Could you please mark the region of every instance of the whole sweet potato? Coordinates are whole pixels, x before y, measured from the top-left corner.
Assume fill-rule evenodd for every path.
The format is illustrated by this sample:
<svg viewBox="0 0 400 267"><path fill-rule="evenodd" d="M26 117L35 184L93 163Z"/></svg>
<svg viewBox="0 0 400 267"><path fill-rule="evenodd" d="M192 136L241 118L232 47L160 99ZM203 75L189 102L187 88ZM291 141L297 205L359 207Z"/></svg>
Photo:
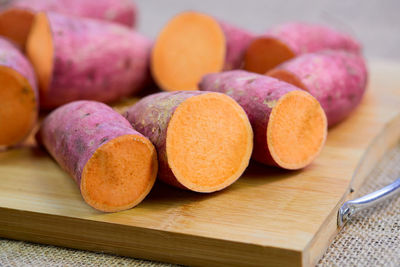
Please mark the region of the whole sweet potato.
<svg viewBox="0 0 400 267"><path fill-rule="evenodd" d="M37 12L46 11L56 12L74 16L85 17L114 22L131 27L135 26L137 15L137 9L133 0L13 0L7 8L0 13L0 34L9 38L15 42L24 49L25 45L34 17Z"/></svg>
<svg viewBox="0 0 400 267"><path fill-rule="evenodd" d="M117 24L90 19L73 17L50 12L37 14L27 44L27 54L33 65L38 76L41 100L41 108L50 109L75 100L94 100L104 102L114 101L122 97L131 95L139 91L149 80L149 60L151 43L147 38L132 30Z"/></svg>

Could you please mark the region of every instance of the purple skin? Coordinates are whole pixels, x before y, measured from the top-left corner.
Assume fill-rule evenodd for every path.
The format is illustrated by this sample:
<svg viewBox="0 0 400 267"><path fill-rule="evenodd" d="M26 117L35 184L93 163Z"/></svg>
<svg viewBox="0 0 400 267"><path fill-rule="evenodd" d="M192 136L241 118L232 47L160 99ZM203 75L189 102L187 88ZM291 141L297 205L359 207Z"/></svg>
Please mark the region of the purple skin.
<svg viewBox="0 0 400 267"><path fill-rule="evenodd" d="M309 93L315 97L319 101L327 116L329 128L330 127L342 121L358 106L366 90L367 80L367 69L363 58L359 55L342 51L333 51L327 50L316 53L305 54L295 58L280 65L276 69L286 70L295 75L301 82Z"/></svg>
<svg viewBox="0 0 400 267"><path fill-rule="evenodd" d="M105 104L93 101L77 101L58 108L48 115L43 122L36 137L39 143L42 144L63 169L71 175L79 186L80 186L82 172L87 162L98 148L102 145L115 138L125 135L142 135L133 129L128 121L118 113Z"/></svg>
<svg viewBox="0 0 400 267"><path fill-rule="evenodd" d="M225 72L205 75L199 84L200 91L210 91L224 93L231 97L239 103L245 111L249 119L253 129L254 135L254 147L252 157L259 162L270 165L277 166L276 162L272 158L268 148L267 139L267 128L271 112L280 97L292 91L301 90L292 85L267 76L257 74L241 70L234 70Z"/></svg>
<svg viewBox="0 0 400 267"><path fill-rule="evenodd" d="M33 68L31 64L25 56L21 53L17 47L13 45L10 41L4 38L0 37L0 66L8 67L16 71L20 74L27 79L31 87L34 92L35 100L39 105L39 101L38 94L37 83L35 75Z"/></svg>
<svg viewBox="0 0 400 267"><path fill-rule="evenodd" d="M287 23L276 26L267 31L264 37L270 37L275 38L286 44L296 55L312 52L314 52L325 49L340 49L349 51L359 53L361 49L360 44L349 35L338 31L326 26L305 23L291 22L292 23Z"/></svg>
<svg viewBox="0 0 400 267"><path fill-rule="evenodd" d="M244 55L247 48L255 36L247 31L246 31L228 24L224 22L218 21L225 35L227 47L224 70L229 70L242 68L243 64Z"/></svg>
<svg viewBox="0 0 400 267"><path fill-rule="evenodd" d="M50 23L54 47L54 58L53 73L48 90L42 96L42 108L50 109L75 100L94 100L104 102L109 102L117 100L125 96L133 95L143 88L146 83L150 81L149 62L151 43L148 39L132 30L114 23L103 22L98 20L72 17L50 12L46 14Z"/></svg>
<svg viewBox="0 0 400 267"><path fill-rule="evenodd" d="M166 141L168 126L170 120L174 112L179 105L187 99L191 97L203 94L207 94L207 92L191 91L178 91L174 92L166 92L150 95L142 99L125 112L124 116L138 132L149 138L156 148L158 154L159 166L158 176L163 182L181 188L186 188L178 182L169 166L166 151Z"/></svg>
<svg viewBox="0 0 400 267"><path fill-rule="evenodd" d="M130 27L134 27L136 23L137 12L137 8L135 4L132 0L14 0L8 8L18 8L31 10L36 12L43 11L50 11L62 13L68 15L91 18L115 22Z"/></svg>

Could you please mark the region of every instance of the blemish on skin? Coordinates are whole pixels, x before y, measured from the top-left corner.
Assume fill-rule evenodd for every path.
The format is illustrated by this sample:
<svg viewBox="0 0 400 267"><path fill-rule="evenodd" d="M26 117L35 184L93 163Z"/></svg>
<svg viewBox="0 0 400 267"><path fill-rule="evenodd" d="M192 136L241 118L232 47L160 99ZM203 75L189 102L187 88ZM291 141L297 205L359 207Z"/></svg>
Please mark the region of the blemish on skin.
<svg viewBox="0 0 400 267"><path fill-rule="evenodd" d="M256 78L252 79L250 79L246 81L246 85L250 85L251 84L255 81L256 81Z"/></svg>
<svg viewBox="0 0 400 267"><path fill-rule="evenodd" d="M103 137L100 141L100 145L104 143L110 139L107 137Z"/></svg>
<svg viewBox="0 0 400 267"><path fill-rule="evenodd" d="M125 59L124 63L124 67L125 69L129 69L131 66L131 60L132 59L128 58L126 59Z"/></svg>
<svg viewBox="0 0 400 267"><path fill-rule="evenodd" d="M30 92L29 88L25 87L22 87L22 91L21 89L22 94L29 94Z"/></svg>
<svg viewBox="0 0 400 267"><path fill-rule="evenodd" d="M238 96L242 96L245 95L245 90L238 90L237 94Z"/></svg>
<svg viewBox="0 0 400 267"><path fill-rule="evenodd" d="M272 109L273 108L276 106L277 102L277 100L272 100L268 101L266 98L263 103L263 104L268 106L268 107Z"/></svg>
<svg viewBox="0 0 400 267"><path fill-rule="evenodd" d="M96 123L95 126L95 127L99 127L100 123Z"/></svg>
<svg viewBox="0 0 400 267"><path fill-rule="evenodd" d="M92 113L86 113L81 117L84 118L90 115Z"/></svg>
<svg viewBox="0 0 400 267"><path fill-rule="evenodd" d="M348 65L346 65L346 70L349 74L354 76L358 74L357 73L356 69Z"/></svg>
<svg viewBox="0 0 400 267"><path fill-rule="evenodd" d="M83 153L85 150L85 144L81 139L77 139L76 142L76 148L78 152L79 153Z"/></svg>
<svg viewBox="0 0 400 267"><path fill-rule="evenodd" d="M220 79L219 78L215 80L214 84L214 88L217 88L215 89L219 88L220 84Z"/></svg>
<svg viewBox="0 0 400 267"><path fill-rule="evenodd" d="M77 174L79 170L79 167L78 162L77 160L74 166L74 173Z"/></svg>
<svg viewBox="0 0 400 267"><path fill-rule="evenodd" d="M255 76L246 76L248 77L244 77L238 78L235 80L238 82L243 81L247 81L251 80L249 81L253 80L253 81L258 78Z"/></svg>
<svg viewBox="0 0 400 267"><path fill-rule="evenodd" d="M108 10L107 10L105 14L105 18L109 20L113 20L116 16L116 10L114 9L110 9Z"/></svg>
<svg viewBox="0 0 400 267"><path fill-rule="evenodd" d="M89 71L87 75L87 78L91 81L93 82L95 80L96 74L95 69L94 71L93 69Z"/></svg>
<svg viewBox="0 0 400 267"><path fill-rule="evenodd" d="M309 79L313 76L311 74L307 73L304 77L304 79Z"/></svg>
<svg viewBox="0 0 400 267"><path fill-rule="evenodd" d="M233 95L234 89L233 88L229 88L226 92L225 94L230 95L230 96Z"/></svg>

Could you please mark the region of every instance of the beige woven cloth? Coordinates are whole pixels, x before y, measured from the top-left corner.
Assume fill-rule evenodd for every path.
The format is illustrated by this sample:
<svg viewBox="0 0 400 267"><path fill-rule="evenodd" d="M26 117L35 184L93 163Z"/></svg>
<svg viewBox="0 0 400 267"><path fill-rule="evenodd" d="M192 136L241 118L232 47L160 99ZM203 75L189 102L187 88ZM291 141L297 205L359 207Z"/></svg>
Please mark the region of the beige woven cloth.
<svg viewBox="0 0 400 267"><path fill-rule="evenodd" d="M362 213L352 221L348 223L335 239L319 263L319 266L400 266L400 197L373 209ZM0 239L0 266L171 266L173 265L99 253L88 252L51 246L35 244L24 242ZM392 182L395 178L400 177L400 144L387 153L369 176L364 185L358 193L359 196L372 192Z"/></svg>

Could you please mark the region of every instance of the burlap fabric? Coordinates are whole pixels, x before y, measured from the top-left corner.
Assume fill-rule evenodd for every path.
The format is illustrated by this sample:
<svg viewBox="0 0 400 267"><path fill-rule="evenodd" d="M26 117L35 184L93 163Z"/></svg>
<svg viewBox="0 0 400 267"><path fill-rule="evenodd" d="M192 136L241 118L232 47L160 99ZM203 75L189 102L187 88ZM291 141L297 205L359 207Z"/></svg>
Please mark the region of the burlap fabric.
<svg viewBox="0 0 400 267"><path fill-rule="evenodd" d="M318 265L323 266L400 266L400 197L389 202L362 213L347 224L328 249ZM156 262L140 260L99 253L95 253L44 245L40 245L24 242L0 239L0 266L172 266L172 265ZM387 153L369 176L366 182L357 195L364 195L388 184L400 175L400 144Z"/></svg>

